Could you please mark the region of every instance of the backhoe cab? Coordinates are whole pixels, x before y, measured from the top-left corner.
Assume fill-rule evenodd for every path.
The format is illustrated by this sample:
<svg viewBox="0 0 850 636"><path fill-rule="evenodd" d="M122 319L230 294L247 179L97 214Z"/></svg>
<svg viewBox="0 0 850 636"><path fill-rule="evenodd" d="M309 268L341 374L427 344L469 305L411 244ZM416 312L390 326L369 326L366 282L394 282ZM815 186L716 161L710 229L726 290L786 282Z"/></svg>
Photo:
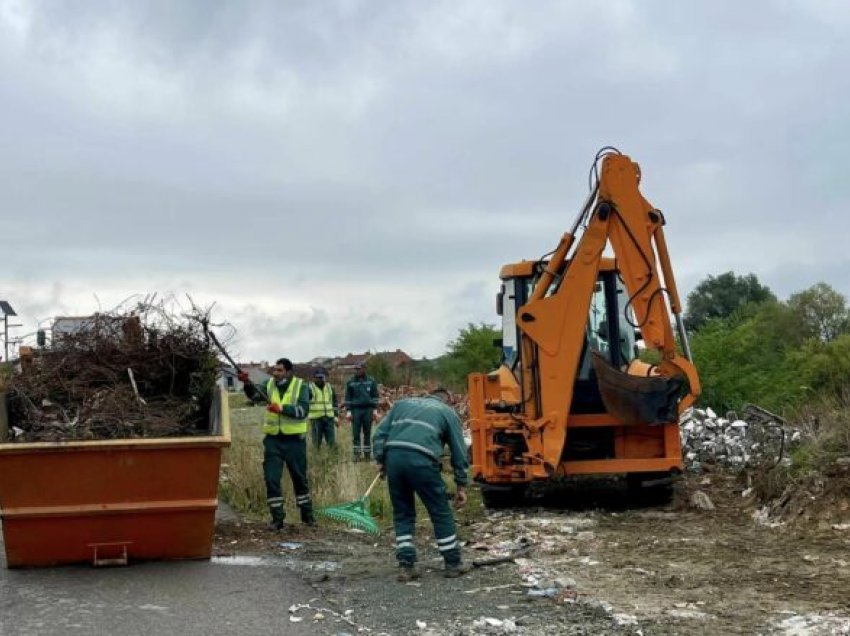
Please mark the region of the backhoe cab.
<svg viewBox="0 0 850 636"><path fill-rule="evenodd" d="M469 384L473 477L482 484L486 504L510 503L531 482L548 480L555 476L625 474L635 483L661 484L682 470L678 414L694 402L700 391L698 375L691 361L681 316L680 304L663 234L664 216L640 195L640 167L615 149L605 148L597 155L592 174L596 177L591 192L571 231L564 234L549 260L525 261L503 267L496 309L502 317L502 366L491 374L470 374ZM640 360L637 342L642 340L646 348L657 350L655 366ZM674 315L684 356L679 353L670 318ZM614 258L602 255L610 247Z"/></svg>

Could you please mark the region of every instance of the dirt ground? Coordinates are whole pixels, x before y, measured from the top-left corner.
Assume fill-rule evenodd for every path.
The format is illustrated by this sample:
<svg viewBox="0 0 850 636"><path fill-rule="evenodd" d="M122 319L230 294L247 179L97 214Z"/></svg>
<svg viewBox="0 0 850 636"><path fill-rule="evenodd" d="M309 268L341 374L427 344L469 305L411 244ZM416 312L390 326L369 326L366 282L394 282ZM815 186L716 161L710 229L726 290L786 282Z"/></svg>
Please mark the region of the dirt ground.
<svg viewBox="0 0 850 636"><path fill-rule="evenodd" d="M316 634L567 634L571 635L670 634L781 634L791 636L850 634L850 513L845 499L829 499L828 524L810 522L819 515L793 513L806 523L762 515L735 478L716 475L691 477L681 485L671 505L637 506L614 484L572 486L531 501L525 508L490 512L460 523L467 561L520 554L511 562L476 568L462 579L443 579L439 555L432 543L428 521L421 522L417 538L423 574L421 581L406 584L396 583L391 530L376 538L327 525L315 530L293 527L277 537L269 534L257 523L234 520L220 523L216 541L217 558L282 558L292 568L301 571L317 592L315 602L290 608L291 620L313 622ZM711 511L689 503L699 490L715 505Z"/></svg>

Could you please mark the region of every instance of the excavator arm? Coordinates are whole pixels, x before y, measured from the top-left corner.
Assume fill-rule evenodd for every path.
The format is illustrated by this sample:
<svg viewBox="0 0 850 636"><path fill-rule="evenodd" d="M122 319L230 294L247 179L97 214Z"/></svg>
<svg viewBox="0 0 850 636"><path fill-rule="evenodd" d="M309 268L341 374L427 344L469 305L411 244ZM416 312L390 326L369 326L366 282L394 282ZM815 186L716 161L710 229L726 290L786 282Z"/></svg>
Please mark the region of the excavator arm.
<svg viewBox="0 0 850 636"><path fill-rule="evenodd" d="M517 309L516 322L520 333L521 363L520 379L524 428L528 449L526 456L533 477L551 474L560 463L568 431L567 426L579 362L584 347L588 312L606 246L610 245L621 278L627 292L629 312L647 347L659 351L660 361L648 378L645 364L630 370L606 368L596 358L594 362L607 412L627 425L646 415L637 413L636 407L647 394L666 394L674 417L694 402L700 391L699 378L691 361L683 325L679 298L664 236L664 216L640 194L640 167L628 157L612 150L603 156L598 181L571 232L565 233L536 283L527 303ZM670 315L674 314L685 356L679 353ZM575 239L581 225L586 229ZM643 419L645 424L663 424ZM670 427L670 439L677 431Z"/></svg>

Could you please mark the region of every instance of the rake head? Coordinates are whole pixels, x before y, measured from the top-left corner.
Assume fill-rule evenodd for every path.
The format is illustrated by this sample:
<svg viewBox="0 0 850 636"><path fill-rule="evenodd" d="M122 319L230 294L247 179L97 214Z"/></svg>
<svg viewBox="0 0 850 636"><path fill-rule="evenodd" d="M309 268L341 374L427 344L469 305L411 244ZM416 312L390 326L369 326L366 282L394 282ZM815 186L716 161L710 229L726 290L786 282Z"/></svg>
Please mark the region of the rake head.
<svg viewBox="0 0 850 636"><path fill-rule="evenodd" d="M331 506L317 510L317 513L331 519L342 522L352 528L356 528L375 535L379 534L379 529L376 522L371 516L366 508L366 498L364 497L351 503Z"/></svg>

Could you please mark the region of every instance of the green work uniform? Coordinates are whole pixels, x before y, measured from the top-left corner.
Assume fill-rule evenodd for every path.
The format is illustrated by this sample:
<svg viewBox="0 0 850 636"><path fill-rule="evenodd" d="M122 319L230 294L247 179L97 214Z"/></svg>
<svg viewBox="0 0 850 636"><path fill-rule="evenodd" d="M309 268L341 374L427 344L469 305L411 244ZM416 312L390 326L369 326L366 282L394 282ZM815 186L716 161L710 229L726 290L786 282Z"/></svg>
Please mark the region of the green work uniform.
<svg viewBox="0 0 850 636"><path fill-rule="evenodd" d="M405 399L397 401L377 429L373 442L376 461L384 466L393 509L393 518L396 537L396 556L401 566L412 566L417 559L413 540L415 529L415 495L419 496L431 518L438 548L448 568L461 563L461 552L453 513L449 505L445 485L441 475L441 462L444 446L449 445L455 484L459 487L466 485L468 464L460 421L452 409L435 397Z"/></svg>
<svg viewBox="0 0 850 636"><path fill-rule="evenodd" d="M371 456L371 434L373 415L379 399L378 386L375 380L365 374L362 378L355 375L348 380L345 390L345 403L351 412L352 420L353 453L355 461L362 458L368 460Z"/></svg>
<svg viewBox="0 0 850 636"><path fill-rule="evenodd" d="M323 439L330 448L335 446L335 431L338 412L336 392L330 384L326 382L321 387L314 381L310 386L310 405L309 416L311 424L313 442L316 447L320 447Z"/></svg>
<svg viewBox="0 0 850 636"><path fill-rule="evenodd" d="M265 435L263 442L264 452L263 471L269 508L273 524L281 525L285 517L283 490L281 484L284 466L286 466L293 484L296 502L303 522L314 523L312 504L307 475L307 452L306 447L307 423L310 401L309 386L299 378L293 376L277 384L272 377L264 388L250 383L245 385L245 392L251 400L278 405L281 410L279 414L267 411L264 415L263 431Z"/></svg>

